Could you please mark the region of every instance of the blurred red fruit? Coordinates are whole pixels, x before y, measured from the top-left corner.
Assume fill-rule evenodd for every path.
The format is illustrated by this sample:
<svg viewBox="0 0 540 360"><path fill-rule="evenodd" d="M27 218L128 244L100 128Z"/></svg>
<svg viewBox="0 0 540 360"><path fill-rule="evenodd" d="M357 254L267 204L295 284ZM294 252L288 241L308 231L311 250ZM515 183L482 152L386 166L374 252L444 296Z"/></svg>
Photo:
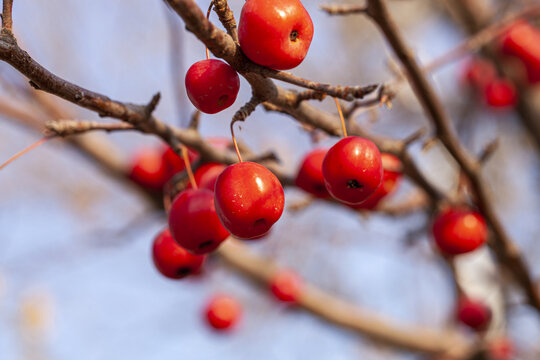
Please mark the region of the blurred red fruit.
<svg viewBox="0 0 540 360"><path fill-rule="evenodd" d="M273 277L271 281L270 287L272 292L275 296L278 299L285 302L296 302L300 293L302 285L302 280L296 273L289 270L283 270L276 273Z"/></svg>
<svg viewBox="0 0 540 360"><path fill-rule="evenodd" d="M309 152L304 158L298 171L295 181L296 186L318 198L328 198L330 195L325 187L322 169L323 161L328 149L316 149Z"/></svg>
<svg viewBox="0 0 540 360"><path fill-rule="evenodd" d="M487 239L487 227L485 221L482 216L478 213L462 209L449 209L437 215L433 225L433 232L436 243L442 253L450 255L455 255L470 252L476 249L485 243Z"/></svg>
<svg viewBox="0 0 540 360"><path fill-rule="evenodd" d="M487 84L484 91L484 95L486 104L492 107L496 108L500 108L509 107L515 105L517 96L515 87L510 81L506 79L499 78L493 80Z"/></svg>
<svg viewBox="0 0 540 360"><path fill-rule="evenodd" d="M459 320L464 324L473 329L478 331L486 329L491 319L491 310L486 306L484 302L466 298L464 298L459 301L457 315Z"/></svg>
<svg viewBox="0 0 540 360"><path fill-rule="evenodd" d="M241 315L241 308L239 303L234 298L224 295L218 295L213 298L206 307L205 312L206 318L210 326L217 330L225 330L230 328L236 324L239 320Z"/></svg>

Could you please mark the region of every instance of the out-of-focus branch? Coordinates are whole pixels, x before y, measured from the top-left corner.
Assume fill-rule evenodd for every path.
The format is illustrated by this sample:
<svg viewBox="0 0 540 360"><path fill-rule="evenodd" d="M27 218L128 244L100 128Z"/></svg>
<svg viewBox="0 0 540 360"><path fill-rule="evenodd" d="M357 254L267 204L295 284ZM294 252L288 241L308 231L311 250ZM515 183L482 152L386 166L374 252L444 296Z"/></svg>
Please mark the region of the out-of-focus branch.
<svg viewBox="0 0 540 360"><path fill-rule="evenodd" d="M481 164L470 156L461 145L451 126L451 123L440 102L413 55L407 46L398 29L390 16L383 0L368 0L368 9L367 13L379 27L386 37L396 55L406 70L410 82L418 98L436 130L437 136L459 165L464 174L468 177L479 208L485 217L493 232L494 237L493 248L498 259L513 275L515 280L521 287L527 297L528 303L540 312L540 297L535 288L528 269L516 246L506 232L496 213L487 193L487 186L483 179L482 174Z"/></svg>
<svg viewBox="0 0 540 360"><path fill-rule="evenodd" d="M344 5L330 4L328 5L321 5L320 7L321 9L329 14L334 15L338 15L355 14L362 13L366 12L367 8L365 5Z"/></svg>
<svg viewBox="0 0 540 360"><path fill-rule="evenodd" d="M388 319L340 299L310 284L304 283L298 298L297 305L330 322L351 330L365 335L384 344L413 351L431 354L446 355L460 360L472 352L471 344L456 333L446 332L438 332L418 327L399 325ZM250 277L269 286L275 273L280 269L276 264L253 253L239 241L230 238L222 244L217 253L242 274Z"/></svg>

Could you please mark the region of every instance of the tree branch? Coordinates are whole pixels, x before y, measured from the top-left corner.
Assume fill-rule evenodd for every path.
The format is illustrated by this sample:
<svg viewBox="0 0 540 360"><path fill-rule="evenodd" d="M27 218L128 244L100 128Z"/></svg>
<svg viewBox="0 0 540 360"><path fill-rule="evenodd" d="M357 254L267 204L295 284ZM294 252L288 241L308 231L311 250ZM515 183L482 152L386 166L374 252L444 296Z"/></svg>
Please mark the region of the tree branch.
<svg viewBox="0 0 540 360"><path fill-rule="evenodd" d="M487 194L487 186L482 177L480 164L470 156L461 145L456 135L451 127L451 123L434 91L426 78L390 16L383 0L368 0L368 9L367 14L374 20L386 37L392 48L406 70L408 77L417 97L436 129L437 136L460 166L464 173L469 179L479 207L491 228L494 236L494 242L492 247L500 263L508 268L526 295L530 305L540 312L540 297L535 288L528 269L517 248L504 229Z"/></svg>
<svg viewBox="0 0 540 360"><path fill-rule="evenodd" d="M3 0L2 17L2 32L3 34L12 35L13 22L12 19L12 12L13 0Z"/></svg>

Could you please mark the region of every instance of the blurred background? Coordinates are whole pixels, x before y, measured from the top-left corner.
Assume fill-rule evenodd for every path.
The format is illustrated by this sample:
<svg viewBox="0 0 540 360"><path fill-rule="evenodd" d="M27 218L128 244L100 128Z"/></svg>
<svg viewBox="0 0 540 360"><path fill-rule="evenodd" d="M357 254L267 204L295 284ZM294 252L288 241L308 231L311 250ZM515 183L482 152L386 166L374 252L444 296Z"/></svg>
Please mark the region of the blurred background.
<svg viewBox="0 0 540 360"><path fill-rule="evenodd" d="M383 346L328 323L304 311L277 303L264 288L254 286L217 259L210 260L201 276L176 282L163 278L153 267L150 250L153 238L166 224L166 218L141 196L61 140L52 140L11 164L0 175L0 359L216 359L415 359L423 357ZM302 211L286 211L267 238L248 244L257 252L295 270L311 282L340 297L403 323L438 328L457 326L466 336L470 332L454 323L454 284L446 266L432 248L427 216L422 210L398 217L381 214L360 214L342 206L317 200ZM48 70L81 86L122 101L145 104L157 90L163 95L155 115L170 124L185 126L194 109L184 93L184 73L191 64L204 58L204 48L162 1L116 1L16 0L14 6L14 31L21 46ZM470 56L438 70L430 76L466 147L476 155L492 140L499 138L499 146L484 170L496 208L508 232L519 245L536 279L540 279L540 155L511 107L492 109L462 83L463 69ZM364 16L331 17L319 10L320 1L303 1L315 25L315 35L307 58L293 73L320 82L345 85L362 85L385 82L393 76L391 52L375 26ZM512 287L502 296L500 290L508 287L485 249L459 260L471 264L473 290L488 303L504 307L506 320L497 325L515 343L517 359L540 358L540 319ZM450 16L451 1L390 1L392 13L420 61L424 63L444 53L468 36L465 29ZM304 154L315 146L329 146L338 139L325 138L317 145L299 124L283 114L266 113L260 106L238 130L236 135L256 152L275 151L287 173L294 174ZM391 110L384 108L360 113L354 120L374 133L402 138L429 124L409 87L401 86ZM215 293L229 293L241 302L244 314L237 328L228 334L216 333L207 326L202 315L206 302ZM410 148L422 170L437 187L451 192L457 182L455 167L437 144L423 152L421 142ZM0 163L43 136L0 115ZM236 104L221 113L201 116L200 132L206 136L229 136L230 117L251 96L248 84L243 78ZM127 163L138 148L159 146L159 139L132 132L93 135L109 139ZM21 106L24 99L16 94L30 90L26 82L9 66L2 62L0 98ZM479 1L499 17L524 5L526 1ZM97 115L48 96L81 120L99 120ZM286 188L286 205L300 202L307 196L296 188ZM398 202L414 188L405 180L389 200ZM335 113L332 98L314 105ZM228 2L239 20L242 0ZM197 1L205 11L209 2ZM174 54L172 42L181 50Z"/></svg>

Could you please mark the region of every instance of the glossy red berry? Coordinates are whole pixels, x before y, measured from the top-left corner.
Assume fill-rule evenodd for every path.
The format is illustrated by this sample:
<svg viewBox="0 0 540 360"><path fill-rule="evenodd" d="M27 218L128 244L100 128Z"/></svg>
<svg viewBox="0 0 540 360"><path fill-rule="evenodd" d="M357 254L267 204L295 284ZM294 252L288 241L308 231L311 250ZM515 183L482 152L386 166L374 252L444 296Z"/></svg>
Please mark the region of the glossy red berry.
<svg viewBox="0 0 540 360"><path fill-rule="evenodd" d="M486 329L491 319L491 312L490 308L486 306L484 302L465 298L464 298L459 301L457 315L459 320L464 324L473 329L478 331Z"/></svg>
<svg viewBox="0 0 540 360"><path fill-rule="evenodd" d="M232 105L236 99L240 85L240 81L238 75L234 69L223 61L214 59L207 59L195 63L188 69L185 80L185 84L188 97L196 108L205 113L212 114L222 111Z"/></svg>
<svg viewBox="0 0 540 360"><path fill-rule="evenodd" d="M194 174L194 178L196 183L200 189L205 189L209 190L213 192L217 178L223 171L226 167L225 165L218 163L206 163L197 168ZM191 183L190 182L186 188L192 188Z"/></svg>
<svg viewBox="0 0 540 360"><path fill-rule="evenodd" d="M274 223L279 219L284 209L284 194L282 186L276 176L263 166L252 162L241 162L227 167L219 176L215 185L215 203L217 213L224 227L233 235L242 239L253 239L258 238L266 234Z"/></svg>
<svg viewBox="0 0 540 360"><path fill-rule="evenodd" d="M278 272L273 276L271 280L270 287L271 291L277 299L286 302L296 302L300 294L302 286L302 279L294 272L287 270L283 270Z"/></svg>
<svg viewBox="0 0 540 360"><path fill-rule="evenodd" d="M185 249L194 254L202 254L210 252L214 250L227 238L229 234L221 224L218 218L214 204L214 197L211 191L204 189L187 189L178 195L173 202L169 214L169 227L176 242Z"/></svg>
<svg viewBox="0 0 540 360"><path fill-rule="evenodd" d="M488 83L485 87L484 91L484 95L486 104L492 107L498 108L507 107L515 105L517 96L515 87L508 79L497 78Z"/></svg>
<svg viewBox="0 0 540 360"><path fill-rule="evenodd" d="M154 263L159 272L165 276L172 279L180 279L188 275L199 272L205 260L205 255L192 255L174 241L169 229L164 229L154 240L152 250L152 254Z"/></svg>
<svg viewBox="0 0 540 360"><path fill-rule="evenodd" d="M282 70L290 69L299 65L306 56L313 37L313 23L307 11L299 0L276 0L272 1L262 0L247 0L242 9L238 30L239 40L242 50L249 59L256 63L273 69Z"/></svg>
<svg viewBox="0 0 540 360"><path fill-rule="evenodd" d="M161 149L153 148L146 148L137 152L131 162L131 169L129 175L130 179L131 179L138 184L154 191L160 191L168 179L168 169L163 159L163 153Z"/></svg>
<svg viewBox="0 0 540 360"><path fill-rule="evenodd" d="M433 225L433 232L436 244L442 253L450 255L455 255L470 252L481 246L486 242L488 233L487 227L484 218L478 213L464 209L448 209L437 215Z"/></svg>
<svg viewBox="0 0 540 360"><path fill-rule="evenodd" d="M225 330L231 328L240 320L241 312L241 306L234 298L224 295L217 295L208 304L205 310L206 318L210 326L217 330Z"/></svg>
<svg viewBox="0 0 540 360"><path fill-rule="evenodd" d="M329 150L323 162L323 173L326 187L330 194L337 200L351 205L358 204L366 200L373 195L381 183L383 173L383 169L381 155L377 147L369 140L364 138L350 136L342 139Z"/></svg>
<svg viewBox="0 0 540 360"><path fill-rule="evenodd" d="M381 153L381 158L383 166L383 175L381 184L377 189L374 194L365 201L357 205L351 205L349 206L355 209L363 209L370 210L376 208L380 201L395 190L399 184L403 173L401 172L402 166L401 161L393 155L386 153Z"/></svg>
<svg viewBox="0 0 540 360"><path fill-rule="evenodd" d="M324 183L322 168L323 161L328 149L316 149L309 152L304 158L298 171L295 181L296 186L318 198L326 198L330 197Z"/></svg>

